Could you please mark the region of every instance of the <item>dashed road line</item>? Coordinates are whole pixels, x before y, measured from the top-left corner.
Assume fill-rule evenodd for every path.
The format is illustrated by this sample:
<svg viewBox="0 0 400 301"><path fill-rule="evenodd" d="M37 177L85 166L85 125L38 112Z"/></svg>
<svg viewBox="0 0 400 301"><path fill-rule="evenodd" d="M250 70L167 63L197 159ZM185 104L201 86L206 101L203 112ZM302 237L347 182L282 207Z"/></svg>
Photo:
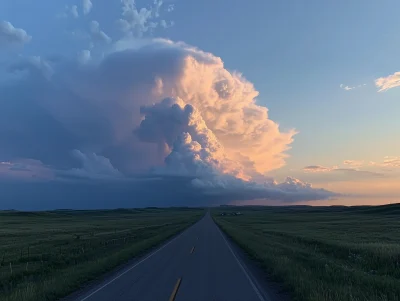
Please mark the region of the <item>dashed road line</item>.
<svg viewBox="0 0 400 301"><path fill-rule="evenodd" d="M123 272L116 277L106 283L85 297L80 300L80 301L84 301L89 299L90 298L98 292L106 287L127 273L142 263L156 254L175 241L179 238L185 233L186 233L186 230L162 246L146 257L135 264Z"/></svg>
<svg viewBox="0 0 400 301"><path fill-rule="evenodd" d="M178 292L181 282L182 278L178 278L178 279L173 290L171 295L169 299L169 301L174 301Z"/></svg>

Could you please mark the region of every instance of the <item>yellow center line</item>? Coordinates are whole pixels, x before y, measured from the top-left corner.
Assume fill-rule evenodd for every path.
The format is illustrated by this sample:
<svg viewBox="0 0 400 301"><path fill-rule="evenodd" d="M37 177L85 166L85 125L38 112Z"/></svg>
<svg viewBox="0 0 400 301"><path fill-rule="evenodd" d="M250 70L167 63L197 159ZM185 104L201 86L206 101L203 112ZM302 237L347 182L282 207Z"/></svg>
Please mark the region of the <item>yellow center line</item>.
<svg viewBox="0 0 400 301"><path fill-rule="evenodd" d="M193 246L190 252L191 255L194 251L195 247Z"/></svg>
<svg viewBox="0 0 400 301"><path fill-rule="evenodd" d="M181 283L181 278L178 278L177 283L176 283L173 291L169 299L169 301L174 301L176 297L179 287Z"/></svg>

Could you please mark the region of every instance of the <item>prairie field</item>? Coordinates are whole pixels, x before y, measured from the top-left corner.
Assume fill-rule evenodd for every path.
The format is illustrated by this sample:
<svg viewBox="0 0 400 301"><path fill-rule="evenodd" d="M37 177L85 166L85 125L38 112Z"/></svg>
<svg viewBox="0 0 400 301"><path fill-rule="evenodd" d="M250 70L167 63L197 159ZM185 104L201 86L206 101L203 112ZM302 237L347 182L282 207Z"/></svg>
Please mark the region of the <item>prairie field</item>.
<svg viewBox="0 0 400 301"><path fill-rule="evenodd" d="M375 207L274 207L220 207L213 210L213 216L218 225L252 257L257 261L266 272L266 277L284 283L284 289L293 296L293 300L316 301L400 301L400 204ZM243 215L232 215L239 210Z"/></svg>
<svg viewBox="0 0 400 301"><path fill-rule="evenodd" d="M178 233L194 223L204 215L204 209L173 208L169 209L146 208L141 209L98 210L86 211L61 210L44 212L30 212L8 211L0 212L0 300L9 301L33 301L56 300L78 289L84 284L136 256L140 255Z"/></svg>

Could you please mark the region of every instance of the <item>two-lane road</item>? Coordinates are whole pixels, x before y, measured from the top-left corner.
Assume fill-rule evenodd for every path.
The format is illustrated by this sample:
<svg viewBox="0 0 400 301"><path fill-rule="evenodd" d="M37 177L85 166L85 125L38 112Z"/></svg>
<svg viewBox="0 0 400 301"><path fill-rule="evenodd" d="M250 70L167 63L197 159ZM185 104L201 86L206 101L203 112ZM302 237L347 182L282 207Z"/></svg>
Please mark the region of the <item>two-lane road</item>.
<svg viewBox="0 0 400 301"><path fill-rule="evenodd" d="M250 274L247 268L237 255L228 241L214 222L208 213L204 218L178 236L147 256L96 286L82 292L67 300L82 301L173 301L270 301L264 292Z"/></svg>

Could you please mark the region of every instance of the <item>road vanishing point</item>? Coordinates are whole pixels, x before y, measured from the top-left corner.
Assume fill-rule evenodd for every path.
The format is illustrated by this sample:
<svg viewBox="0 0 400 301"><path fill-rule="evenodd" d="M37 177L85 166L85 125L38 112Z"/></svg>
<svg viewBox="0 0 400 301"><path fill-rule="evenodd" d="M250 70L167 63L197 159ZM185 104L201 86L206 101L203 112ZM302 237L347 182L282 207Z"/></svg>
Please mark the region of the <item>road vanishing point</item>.
<svg viewBox="0 0 400 301"><path fill-rule="evenodd" d="M76 293L65 299L67 301L185 301L272 301L251 274L249 269L238 254L237 249L221 231L214 222L208 212L201 220L180 234L146 256L127 266L115 274L107 277L98 283Z"/></svg>

